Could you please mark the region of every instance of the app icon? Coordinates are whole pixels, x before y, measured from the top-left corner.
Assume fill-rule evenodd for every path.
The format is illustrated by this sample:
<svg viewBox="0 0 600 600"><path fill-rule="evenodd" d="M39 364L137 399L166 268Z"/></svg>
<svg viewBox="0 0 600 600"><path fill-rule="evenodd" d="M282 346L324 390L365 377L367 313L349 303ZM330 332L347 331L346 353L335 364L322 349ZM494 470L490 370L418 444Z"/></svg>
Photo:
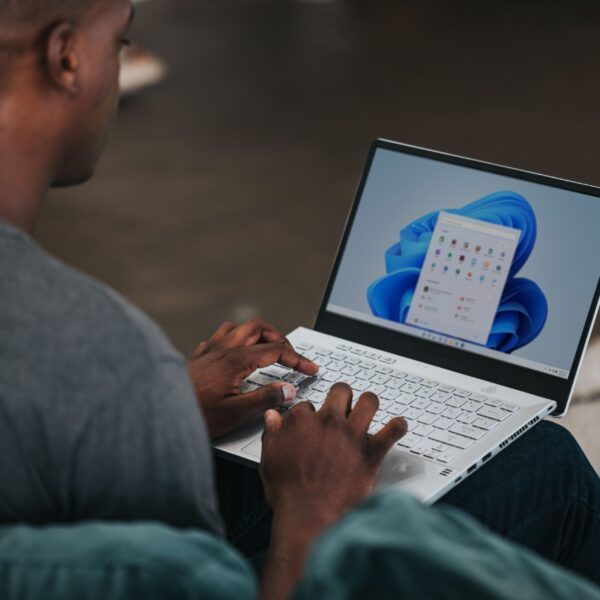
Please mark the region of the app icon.
<svg viewBox="0 0 600 600"><path fill-rule="evenodd" d="M434 262L433 261L431 265L432 269L435 269L436 267L436 263Z"/></svg>
<svg viewBox="0 0 600 600"><path fill-rule="evenodd" d="M461 270L460 269L456 269L455 274L456 272L456 275L460 274Z"/></svg>
<svg viewBox="0 0 600 600"><path fill-rule="evenodd" d="M499 272L501 271L501 265L497 265L496 267L496 271Z"/></svg>
<svg viewBox="0 0 600 600"><path fill-rule="evenodd" d="M490 263L490 262L486 260L486 261L483 262L483 268L487 269L488 267L489 269Z"/></svg>
<svg viewBox="0 0 600 600"><path fill-rule="evenodd" d="M467 249L469 248L469 244L468 242L464 242L463 247L463 249Z"/></svg>
<svg viewBox="0 0 600 600"><path fill-rule="evenodd" d="M448 271L448 267L447 265L443 267L443 271L446 272Z"/></svg>
<svg viewBox="0 0 600 600"><path fill-rule="evenodd" d="M447 256L449 260L453 256L452 252L448 252Z"/></svg>
<svg viewBox="0 0 600 600"><path fill-rule="evenodd" d="M469 277L467 278L472 278L472 272L468 272L467 276Z"/></svg>
<svg viewBox="0 0 600 600"><path fill-rule="evenodd" d="M439 256L441 252L441 250L440 249L436 249L435 254L437 256Z"/></svg>
<svg viewBox="0 0 600 600"><path fill-rule="evenodd" d="M476 245L475 248L475 252L478 253L481 251L481 247L480 245Z"/></svg>
<svg viewBox="0 0 600 600"><path fill-rule="evenodd" d="M493 249L491 248L489 248L487 252L487 254L491 256L493 253Z"/></svg>
<svg viewBox="0 0 600 600"><path fill-rule="evenodd" d="M461 310L463 308L459 305L457 308L457 310Z"/></svg>
<svg viewBox="0 0 600 600"><path fill-rule="evenodd" d="M456 246L457 242L457 240L456 239L452 239L451 242L451 246Z"/></svg>
<svg viewBox="0 0 600 600"><path fill-rule="evenodd" d="M428 286L424 286L423 290L426 294L429 290L429 287Z"/></svg>
<svg viewBox="0 0 600 600"><path fill-rule="evenodd" d="M493 279L491 282L492 287L493 286L496 286L498 282L498 280L497 279Z"/></svg>
<svg viewBox="0 0 600 600"><path fill-rule="evenodd" d="M500 255L501 258L505 258L506 254L506 252L502 251Z"/></svg>
<svg viewBox="0 0 600 600"><path fill-rule="evenodd" d="M465 297L460 297L460 301L463 302L465 301Z"/></svg>
<svg viewBox="0 0 600 600"><path fill-rule="evenodd" d="M483 275L481 275L479 279L480 279L480 282L483 282L485 280L485 276Z"/></svg>
<svg viewBox="0 0 600 600"><path fill-rule="evenodd" d="M471 261L471 265L474 266L477 264L477 260L476 258L472 258Z"/></svg>
<svg viewBox="0 0 600 600"><path fill-rule="evenodd" d="M463 256L462 254L459 259L460 262L464 262L465 258L464 254Z"/></svg>
<svg viewBox="0 0 600 600"><path fill-rule="evenodd" d="M443 243L445 240L445 236L441 235L443 236L440 236L439 241L441 243Z"/></svg>

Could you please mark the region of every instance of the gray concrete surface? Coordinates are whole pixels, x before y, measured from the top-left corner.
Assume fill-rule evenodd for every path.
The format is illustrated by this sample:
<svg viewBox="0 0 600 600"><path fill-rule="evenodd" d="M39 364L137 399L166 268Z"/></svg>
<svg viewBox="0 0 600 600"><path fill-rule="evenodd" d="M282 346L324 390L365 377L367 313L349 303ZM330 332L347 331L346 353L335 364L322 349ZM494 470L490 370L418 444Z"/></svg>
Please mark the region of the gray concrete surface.
<svg viewBox="0 0 600 600"><path fill-rule="evenodd" d="M139 6L134 36L165 58L171 71L167 82L125 103L96 178L85 187L51 193L37 232L38 239L54 253L112 285L155 317L185 354L226 319L243 319L261 314L285 330L312 323L370 140L379 136L600 184L600 68L599 5L591 2L491 2L395 1L303 3L286 0L156 0ZM586 427L578 430L581 441L593 437L600 418L597 407L584 408Z"/></svg>

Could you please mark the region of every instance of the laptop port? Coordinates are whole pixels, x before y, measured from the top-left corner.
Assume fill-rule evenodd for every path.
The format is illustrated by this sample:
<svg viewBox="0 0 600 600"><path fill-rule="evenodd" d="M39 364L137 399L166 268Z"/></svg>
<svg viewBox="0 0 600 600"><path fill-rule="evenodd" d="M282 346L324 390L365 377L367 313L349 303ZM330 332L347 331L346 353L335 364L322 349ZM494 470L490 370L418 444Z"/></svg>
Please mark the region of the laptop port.
<svg viewBox="0 0 600 600"><path fill-rule="evenodd" d="M459 476L455 481L455 483L459 483L462 479L462 476Z"/></svg>
<svg viewBox="0 0 600 600"><path fill-rule="evenodd" d="M467 474L471 474L477 467L477 463L474 464L468 468L467 473Z"/></svg>
<svg viewBox="0 0 600 600"><path fill-rule="evenodd" d="M492 457L492 453L490 452L483 457L482 462L486 462L488 460Z"/></svg>

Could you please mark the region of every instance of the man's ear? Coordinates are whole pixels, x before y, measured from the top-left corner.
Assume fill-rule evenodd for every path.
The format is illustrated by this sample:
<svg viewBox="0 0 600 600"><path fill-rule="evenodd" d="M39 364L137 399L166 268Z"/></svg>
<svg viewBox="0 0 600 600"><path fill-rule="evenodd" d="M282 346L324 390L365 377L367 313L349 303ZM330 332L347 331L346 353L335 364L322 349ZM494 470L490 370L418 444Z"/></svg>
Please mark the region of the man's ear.
<svg viewBox="0 0 600 600"><path fill-rule="evenodd" d="M76 30L72 22L62 21L53 26L48 33L45 51L45 65L47 76L52 84L72 96L77 94L79 90L79 68L80 64L76 46Z"/></svg>

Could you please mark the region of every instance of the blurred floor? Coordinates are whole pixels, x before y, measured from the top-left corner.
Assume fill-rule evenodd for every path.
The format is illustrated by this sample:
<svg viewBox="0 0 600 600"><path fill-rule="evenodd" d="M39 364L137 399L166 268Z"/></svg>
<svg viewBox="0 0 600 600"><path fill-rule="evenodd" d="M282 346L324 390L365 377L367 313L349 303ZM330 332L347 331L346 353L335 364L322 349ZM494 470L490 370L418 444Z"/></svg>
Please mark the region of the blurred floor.
<svg viewBox="0 0 600 600"><path fill-rule="evenodd" d="M600 67L599 6L592 2L446 2L442 1L298 2L290 0L156 0L139 6L134 36L160 54L168 63L171 75L163 85L125 103L96 178L86 187L52 192L37 231L38 239L54 253L113 286L157 319L185 354L226 319L240 320L261 314L285 330L312 324L370 140L380 136L600 185Z"/></svg>

